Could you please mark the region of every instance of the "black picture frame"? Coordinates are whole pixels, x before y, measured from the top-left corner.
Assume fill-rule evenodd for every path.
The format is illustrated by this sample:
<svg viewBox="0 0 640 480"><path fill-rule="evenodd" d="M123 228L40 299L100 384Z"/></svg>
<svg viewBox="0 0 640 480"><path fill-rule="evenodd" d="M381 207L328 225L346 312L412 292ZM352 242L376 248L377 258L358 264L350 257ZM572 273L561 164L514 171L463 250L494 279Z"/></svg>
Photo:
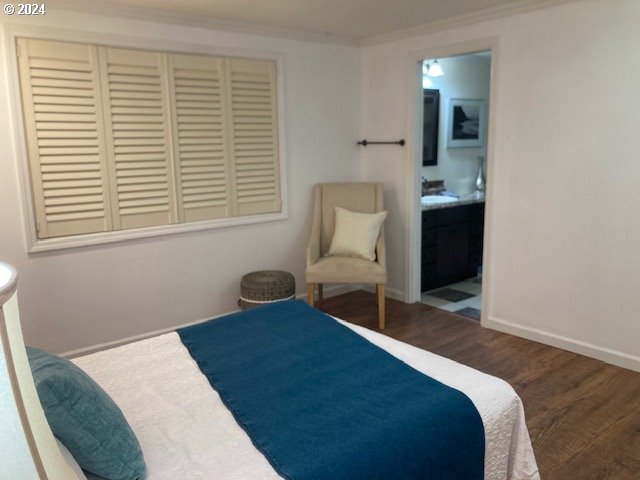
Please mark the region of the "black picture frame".
<svg viewBox="0 0 640 480"><path fill-rule="evenodd" d="M485 101L482 99L473 99L451 98L449 102L447 126L447 148L483 147L485 142L486 121L485 108Z"/></svg>
<svg viewBox="0 0 640 480"><path fill-rule="evenodd" d="M423 145L422 152L423 166L433 166L437 165L438 147L439 120L440 102L440 94L438 89L423 89Z"/></svg>

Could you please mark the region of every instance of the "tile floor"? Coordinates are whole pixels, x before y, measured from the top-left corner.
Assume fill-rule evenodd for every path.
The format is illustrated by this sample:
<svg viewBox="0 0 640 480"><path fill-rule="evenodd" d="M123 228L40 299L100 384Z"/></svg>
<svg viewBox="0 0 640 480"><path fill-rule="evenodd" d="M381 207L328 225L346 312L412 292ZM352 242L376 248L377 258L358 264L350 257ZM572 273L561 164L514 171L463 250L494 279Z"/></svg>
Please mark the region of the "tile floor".
<svg viewBox="0 0 640 480"><path fill-rule="evenodd" d="M475 320L480 321L481 307L481 292L482 282L481 277L477 277L454 284L422 293L421 302L444 310L456 313Z"/></svg>

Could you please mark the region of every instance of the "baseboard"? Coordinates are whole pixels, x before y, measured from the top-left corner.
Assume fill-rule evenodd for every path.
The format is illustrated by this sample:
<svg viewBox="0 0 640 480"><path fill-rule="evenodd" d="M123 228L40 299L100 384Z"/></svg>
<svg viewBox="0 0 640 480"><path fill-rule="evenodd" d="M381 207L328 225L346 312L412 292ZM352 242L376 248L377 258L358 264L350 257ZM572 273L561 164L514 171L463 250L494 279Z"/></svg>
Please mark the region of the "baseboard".
<svg viewBox="0 0 640 480"><path fill-rule="evenodd" d="M63 353L59 355L66 358L73 358L124 345L174 331L177 329L195 325L212 319L217 318L240 311L240 309L235 309L230 311L209 317L153 331L128 337L83 348Z"/></svg>
<svg viewBox="0 0 640 480"><path fill-rule="evenodd" d="M375 293L375 287L370 284L339 284L337 285L324 286L323 291L323 296L327 298L359 290L363 290L371 293ZM385 296L402 302L405 302L404 292L395 289L387 288L385 290ZM296 298L306 298L306 293L297 294Z"/></svg>
<svg viewBox="0 0 640 480"><path fill-rule="evenodd" d="M235 309L217 315L161 329L156 330L146 333L127 337L120 339L62 353L61 356L67 358L73 358L124 345L174 331L177 329L194 325L212 319L217 318L240 311L240 309ZM323 288L323 297L327 298L357 290L363 287L357 284L346 284L344 285L333 285ZM298 293L295 298L302 299L306 299L306 293Z"/></svg>
<svg viewBox="0 0 640 480"><path fill-rule="evenodd" d="M387 287L385 289L385 296L392 299L400 301L404 303L405 301L405 297L404 292L394 289ZM361 289L371 293L375 293L375 287L369 284L361 286Z"/></svg>
<svg viewBox="0 0 640 480"><path fill-rule="evenodd" d="M363 288L363 286L359 284L337 284L333 285L323 285L323 298L328 298L358 290ZM304 292L296 295L296 299L306 299L307 294Z"/></svg>
<svg viewBox="0 0 640 480"><path fill-rule="evenodd" d="M548 345L593 358L621 367L635 371L640 372L640 357L596 345L538 329L529 327L521 326L500 318L493 317L489 317L484 326L489 328Z"/></svg>

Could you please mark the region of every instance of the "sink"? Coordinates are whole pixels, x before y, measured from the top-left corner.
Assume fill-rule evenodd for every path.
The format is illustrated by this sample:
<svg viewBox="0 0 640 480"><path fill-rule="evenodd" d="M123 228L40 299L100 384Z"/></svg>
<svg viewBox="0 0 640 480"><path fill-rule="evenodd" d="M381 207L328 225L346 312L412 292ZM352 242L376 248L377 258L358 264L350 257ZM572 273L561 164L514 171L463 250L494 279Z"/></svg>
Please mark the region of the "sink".
<svg viewBox="0 0 640 480"><path fill-rule="evenodd" d="M421 196L421 201L422 205L431 205L448 203L455 202L459 199L455 197L446 196L434 195Z"/></svg>

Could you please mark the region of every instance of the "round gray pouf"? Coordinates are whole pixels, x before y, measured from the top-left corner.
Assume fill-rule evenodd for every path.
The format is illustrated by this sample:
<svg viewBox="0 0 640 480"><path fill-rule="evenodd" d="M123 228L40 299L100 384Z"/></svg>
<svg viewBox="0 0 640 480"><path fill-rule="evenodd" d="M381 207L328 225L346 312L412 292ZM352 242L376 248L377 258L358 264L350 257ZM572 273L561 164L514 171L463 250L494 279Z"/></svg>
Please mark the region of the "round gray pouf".
<svg viewBox="0 0 640 480"><path fill-rule="evenodd" d="M263 270L249 273L243 276L240 283L241 291L240 298L237 304L244 310L271 303L295 298L295 277L290 273L285 271L271 270Z"/></svg>

